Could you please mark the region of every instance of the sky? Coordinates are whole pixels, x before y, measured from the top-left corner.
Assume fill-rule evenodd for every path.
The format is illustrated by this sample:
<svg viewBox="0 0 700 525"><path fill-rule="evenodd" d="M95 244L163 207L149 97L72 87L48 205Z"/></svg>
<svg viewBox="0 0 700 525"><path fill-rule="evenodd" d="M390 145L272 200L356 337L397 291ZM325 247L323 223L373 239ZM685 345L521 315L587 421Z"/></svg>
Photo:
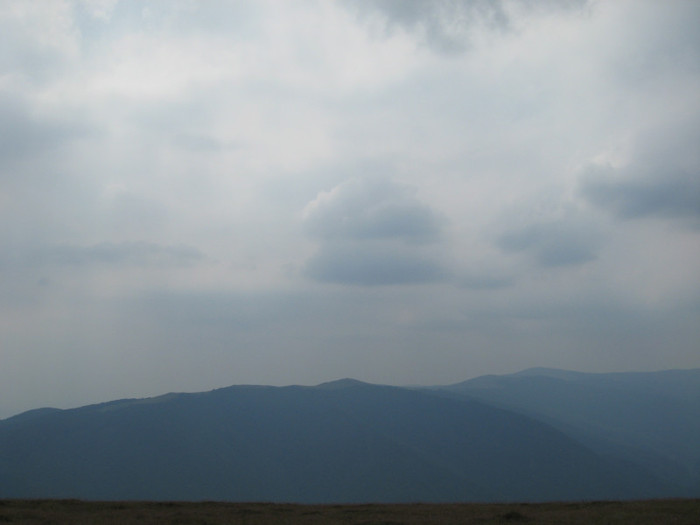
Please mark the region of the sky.
<svg viewBox="0 0 700 525"><path fill-rule="evenodd" d="M202 391L234 384L315 384L344 377L385 384L448 384L485 374L505 374L540 365L588 372L637 371L700 367L700 24L700 2L679 0L543 1L470 0L226 1L42 1L0 1L0 418L44 405L64 408L126 397L145 397L173 391Z"/></svg>

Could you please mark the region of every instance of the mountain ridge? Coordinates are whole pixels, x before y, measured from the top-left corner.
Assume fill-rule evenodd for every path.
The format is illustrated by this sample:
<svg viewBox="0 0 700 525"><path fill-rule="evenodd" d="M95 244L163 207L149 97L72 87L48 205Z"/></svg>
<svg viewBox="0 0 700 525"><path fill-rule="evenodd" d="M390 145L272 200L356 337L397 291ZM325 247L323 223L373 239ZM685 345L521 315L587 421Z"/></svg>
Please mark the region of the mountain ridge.
<svg viewBox="0 0 700 525"><path fill-rule="evenodd" d="M474 388L474 380L443 387L413 388L371 384L347 378L311 386L234 385L205 392L167 394L150 398L126 399L69 409L37 409L0 421L0 497L71 497L85 499L138 499L321 502L494 501L540 501L598 499L620 499L698 495L692 473L684 477L673 465L662 469L619 452L608 435L587 435L569 421L547 417L525 403L529 398L523 395L519 406L507 396L524 385L542 395L542 384L569 388L557 401L578 400L582 390L600 388L543 376L516 375L488 377L497 389ZM595 417L596 404L586 409ZM687 447L692 457L694 444Z"/></svg>
<svg viewBox="0 0 700 525"><path fill-rule="evenodd" d="M521 373L499 376L484 376L436 389L456 395L482 400L492 405L522 413L552 425L577 439L599 453L615 455L638 463L650 469L663 479L673 480L688 488L694 494L700 493L700 369L680 369L655 372L619 372L602 374L532 369Z"/></svg>

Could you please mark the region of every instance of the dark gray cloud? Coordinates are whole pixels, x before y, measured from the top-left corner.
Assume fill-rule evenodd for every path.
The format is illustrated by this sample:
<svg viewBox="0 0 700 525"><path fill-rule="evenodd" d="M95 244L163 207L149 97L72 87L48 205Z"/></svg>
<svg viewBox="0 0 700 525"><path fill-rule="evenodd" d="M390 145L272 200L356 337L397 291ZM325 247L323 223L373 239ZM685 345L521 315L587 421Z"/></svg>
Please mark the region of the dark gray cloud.
<svg viewBox="0 0 700 525"><path fill-rule="evenodd" d="M347 7L357 12L360 16L373 13L379 14L385 18L387 32L391 32L397 27L412 33L417 33L431 49L441 53L452 54L466 51L471 45L474 32L482 28L489 30L503 31L512 30L514 11L504 0L365 0L353 1L346 2ZM557 10L579 8L586 4L586 0L550 1L520 1L517 6L525 12L537 9Z"/></svg>
<svg viewBox="0 0 700 525"><path fill-rule="evenodd" d="M413 33L420 33L428 47L443 53L456 53L464 51L470 44L468 32L471 26L481 23L499 29L507 28L509 24L508 16L501 3L484 0L474 0L463 2L457 2L446 0L427 1L415 0L363 0L356 2L347 2L348 6L361 14L376 13L386 18L387 32L392 32L396 26Z"/></svg>
<svg viewBox="0 0 700 525"><path fill-rule="evenodd" d="M429 258L399 247L364 243L356 244L338 243L329 243L324 245L320 251L308 261L305 271L306 275L316 281L350 285L376 286L383 285L420 284L439 281L445 278L445 271L435 262Z"/></svg>
<svg viewBox="0 0 700 525"><path fill-rule="evenodd" d="M440 221L432 210L418 201L411 193L409 188L382 177L352 179L341 184L329 192L323 193L305 209L305 225L307 232L316 237L329 240L346 239L400 239L412 242L430 242L438 239Z"/></svg>
<svg viewBox="0 0 700 525"><path fill-rule="evenodd" d="M594 260L599 243L599 238L593 229L587 228L568 219L563 219L558 221L533 224L510 230L500 236L497 241L500 248L506 251L527 253L533 257L538 264L544 267L554 267L579 265Z"/></svg>
<svg viewBox="0 0 700 525"><path fill-rule="evenodd" d="M700 172L694 173L673 171L663 172L653 177L630 177L627 173L621 177L613 168L605 170L590 170L581 187L582 194L591 203L610 212L621 219L633 219L653 216L670 219L685 219L693 221L696 225L700 224Z"/></svg>

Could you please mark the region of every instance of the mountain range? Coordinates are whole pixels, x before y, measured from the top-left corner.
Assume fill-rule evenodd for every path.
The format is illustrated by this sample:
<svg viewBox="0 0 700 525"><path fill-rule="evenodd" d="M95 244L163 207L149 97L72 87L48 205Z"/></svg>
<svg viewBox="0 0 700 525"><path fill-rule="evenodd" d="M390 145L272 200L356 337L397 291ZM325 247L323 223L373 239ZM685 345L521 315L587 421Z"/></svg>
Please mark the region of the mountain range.
<svg viewBox="0 0 700 525"><path fill-rule="evenodd" d="M97 500L210 500L296 502L300 503L552 501L700 497L700 369L641 373L589 374L549 369L533 369L511 375L484 376L453 385L417 388L375 385L347 379L309 387L234 386L201 393L178 393L143 399L129 399L65 410L46 408L30 411L0 421L0 498L73 498Z"/></svg>

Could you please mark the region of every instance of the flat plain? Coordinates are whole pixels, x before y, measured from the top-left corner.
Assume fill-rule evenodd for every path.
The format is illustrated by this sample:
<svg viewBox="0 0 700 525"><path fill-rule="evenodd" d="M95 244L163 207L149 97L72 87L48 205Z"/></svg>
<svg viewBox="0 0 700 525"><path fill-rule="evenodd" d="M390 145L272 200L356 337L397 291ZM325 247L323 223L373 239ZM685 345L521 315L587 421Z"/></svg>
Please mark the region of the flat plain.
<svg viewBox="0 0 700 525"><path fill-rule="evenodd" d="M102 525L139 523L144 524L177 524L181 525L228 524L262 525L271 524L381 524L385 525L436 524L496 524L519 523L548 524L581 524L696 525L700 523L700 499L672 499L619 502L595 502L520 504L419 504L311 505L264 503L186 502L98 502L75 500L0 500L0 523L37 524L87 524Z"/></svg>

